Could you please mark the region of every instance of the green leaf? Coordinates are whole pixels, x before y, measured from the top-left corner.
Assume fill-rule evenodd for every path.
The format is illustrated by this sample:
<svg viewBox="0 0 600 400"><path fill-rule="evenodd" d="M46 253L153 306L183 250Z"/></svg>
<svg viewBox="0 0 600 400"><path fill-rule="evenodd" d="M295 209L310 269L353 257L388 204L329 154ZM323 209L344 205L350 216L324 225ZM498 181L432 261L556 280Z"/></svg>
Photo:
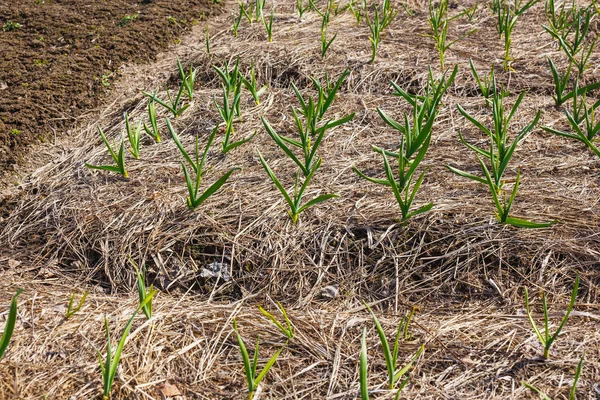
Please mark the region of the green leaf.
<svg viewBox="0 0 600 400"><path fill-rule="evenodd" d="M19 295L23 292L23 289L18 289L16 293L13 297L11 303L8 315L2 336L0 339L0 360L1 360L10 342L10 340L13 334L16 323L17 311L17 299Z"/></svg>
<svg viewBox="0 0 600 400"><path fill-rule="evenodd" d="M387 186L391 186L389 180L385 179L372 178L362 173L358 168L354 167L352 167L353 171L359 175L362 178L373 183L374 183Z"/></svg>
<svg viewBox="0 0 600 400"><path fill-rule="evenodd" d="M301 168L306 177L310 172L304 165L285 144L281 137L275 131L264 117L260 117L267 132L275 141L278 145L288 156L292 160Z"/></svg>
<svg viewBox="0 0 600 400"><path fill-rule="evenodd" d="M208 188L203 193L199 198L192 200L192 204L193 208L196 208L222 187L229 178L233 172L241 168L232 168L219 179Z"/></svg>
<svg viewBox="0 0 600 400"><path fill-rule="evenodd" d="M396 381L404 376L410 369L414 363L421 355L424 351L425 350L425 346L423 343L407 364L401 369L395 373L394 377L394 381Z"/></svg>
<svg viewBox="0 0 600 400"><path fill-rule="evenodd" d="M486 184L488 183L486 179L458 169L448 165L446 167L452 172L460 176L476 181L480 183Z"/></svg>
<svg viewBox="0 0 600 400"><path fill-rule="evenodd" d="M231 143L227 146L225 147L224 145L223 149L223 153L226 153L250 141L256 134L256 132L254 132L254 133L246 138L236 142Z"/></svg>
<svg viewBox="0 0 600 400"><path fill-rule="evenodd" d="M371 314L376 327L382 348L384 357L386 364L388 375L388 388L392 389L395 381L394 378L394 372L396 368L394 361L394 358L390 349L388 340L383 329L376 316L372 310L367 303L363 299L363 303L367 308Z"/></svg>
<svg viewBox="0 0 600 400"><path fill-rule="evenodd" d="M360 386L361 400L369 400L368 385L368 366L367 357L366 334L366 328L367 327L363 328L363 332L361 340L360 367Z"/></svg>
<svg viewBox="0 0 600 400"><path fill-rule="evenodd" d="M540 397L544 400L552 400L549 396L544 393L539 389L532 385L527 383L528 382L521 382L523 385L536 393L540 395Z"/></svg>
<svg viewBox="0 0 600 400"><path fill-rule="evenodd" d="M335 194L324 194L326 195L321 195L309 201L298 209L297 214L298 214L307 209L315 205L323 202L327 200L332 198L336 198L340 197L339 195Z"/></svg>
<svg viewBox="0 0 600 400"><path fill-rule="evenodd" d="M279 190L288 204L294 214L296 214L295 204L289 195L267 163L264 159L259 150L258 152L259 158L262 165L265 170L273 182Z"/></svg>
<svg viewBox="0 0 600 400"><path fill-rule="evenodd" d="M255 387L259 387L258 386L263 379L271 368L275 363L280 354L284 348L283 347L278 350L274 354L269 360L257 377L255 379L254 383Z"/></svg>
<svg viewBox="0 0 600 400"><path fill-rule="evenodd" d="M512 225L517 227L534 229L539 228L543 228L550 227L559 221L556 220L541 223L537 222L534 222L518 218L511 217L507 217L504 223Z"/></svg>
<svg viewBox="0 0 600 400"><path fill-rule="evenodd" d="M243 359L244 369L249 390L254 390L254 379L247 349L241 336L238 331L236 321L237 320L233 319L233 324L234 330L236 334L239 347L240 347L240 351Z"/></svg>

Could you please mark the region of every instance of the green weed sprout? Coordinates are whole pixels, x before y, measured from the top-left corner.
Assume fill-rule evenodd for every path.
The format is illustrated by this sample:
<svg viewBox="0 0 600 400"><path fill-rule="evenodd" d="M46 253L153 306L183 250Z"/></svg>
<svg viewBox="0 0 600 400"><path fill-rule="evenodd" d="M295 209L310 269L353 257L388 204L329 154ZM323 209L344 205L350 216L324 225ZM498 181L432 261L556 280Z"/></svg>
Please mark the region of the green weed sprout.
<svg viewBox="0 0 600 400"><path fill-rule="evenodd" d="M211 53L210 38L210 34L209 29L210 28L206 27L205 32L205 48L206 54L210 55Z"/></svg>
<svg viewBox="0 0 600 400"><path fill-rule="evenodd" d="M157 119L155 107L155 101L148 97L148 113L150 124L149 128L146 123L143 123L143 127L146 133L151 137L158 143L161 143L161 138L157 123Z"/></svg>
<svg viewBox="0 0 600 400"><path fill-rule="evenodd" d="M398 13L398 11L392 8L391 5L390 0L383 0L381 10L375 5L374 17L370 18L367 10L365 13L367 24L371 32L371 36L369 36L369 40L371 43L372 52L370 62L373 63L375 59L377 50L381 41L381 34L392 22Z"/></svg>
<svg viewBox="0 0 600 400"><path fill-rule="evenodd" d="M304 193L310 182L313 176L321 165L321 159L319 158L316 160L309 173L305 178L301 186L299 188L299 175L297 172L294 187L293 194L291 197L288 193L260 153L258 152L261 164L267 173L269 177L279 190L288 204L290 208L288 212L293 224L297 223L300 214L307 209L329 199L340 197L336 194L328 194L320 195L307 202L303 205L301 205Z"/></svg>
<svg viewBox="0 0 600 400"><path fill-rule="evenodd" d="M445 70L445 52L455 43L472 33L476 31L475 29L470 31L457 39L447 43L447 36L449 25L451 21L464 15L468 15L476 9L476 5L452 17L448 17L447 13L448 7L448 0L441 0L435 4L432 0L429 0L429 23L432 30L432 34L424 35L433 39L435 43L435 46L438 51L441 70Z"/></svg>
<svg viewBox="0 0 600 400"><path fill-rule="evenodd" d="M136 127L132 127L130 122L128 113L125 111L124 116L127 136L130 144L130 148L128 148L129 152L137 159L139 159L139 151L141 135L142 125L141 120Z"/></svg>
<svg viewBox="0 0 600 400"><path fill-rule="evenodd" d="M526 287L524 289L525 303L527 316L535 333L544 349L543 357L548 360L549 356L549 352L552 345L557 338L564 327L573 308L576 300L579 286L579 276L577 275L571 297L570 303L560 324L555 333L551 335L549 331L549 318L546 297L545 293L542 294L542 302L544 322L544 333L542 334L538 328L533 318L530 308L528 291Z"/></svg>
<svg viewBox="0 0 600 400"><path fill-rule="evenodd" d="M277 301L277 305L283 316L285 322L285 326L276 319L272 314L265 310L262 306L258 306L259 311L276 326L280 329L283 334L289 339L292 339L294 336L294 330L292 326L286 311L284 307Z"/></svg>
<svg viewBox="0 0 600 400"><path fill-rule="evenodd" d="M257 338L252 361L250 359L247 349L241 336L239 333L236 321L234 318L233 323L234 332L235 331L243 360L245 374L248 386L248 400L252 400L261 382L277 360L284 347L283 347L276 351L257 376L257 371L259 351L259 338Z"/></svg>
<svg viewBox="0 0 600 400"><path fill-rule="evenodd" d="M96 169L109 171L114 172L121 174L124 178L128 178L128 173L126 169L125 163L124 150L124 141L121 137L121 144L118 153L115 151L109 143L105 135L100 127L97 128L110 154L116 165L93 165L85 163L86 167L92 169Z"/></svg>
<svg viewBox="0 0 600 400"><path fill-rule="evenodd" d="M588 62L598 40L598 36L589 42L586 48L586 38L590 29L591 23L595 13L590 7L577 11L573 17L573 21L570 25L570 29L564 29L560 31L552 25L543 27L553 38L559 42L559 46L564 52L570 60L570 64L574 65L577 70L580 77L588 66ZM573 31L572 40L568 40L572 30Z"/></svg>
<svg viewBox="0 0 600 400"><path fill-rule="evenodd" d="M242 83L246 89L250 92L256 104L256 105L260 105L260 97L264 92L267 88L267 84L258 90L255 73L255 68L254 61L252 61L251 64L250 74L249 72L250 78L248 79L242 74L240 74L240 78Z"/></svg>
<svg viewBox="0 0 600 400"><path fill-rule="evenodd" d="M492 0L492 10L496 13L497 19L497 30L501 38L504 35L505 47L504 61L503 66L505 71L512 70L509 63L513 60L510 56L510 48L512 41L511 36L514 28L519 17L524 14L527 10L540 1L541 0L528 0L524 5L522 0L516 0L511 4L509 0Z"/></svg>
<svg viewBox="0 0 600 400"><path fill-rule="evenodd" d="M262 21L267 33L267 36L268 42L272 42L272 32L274 16L273 8L270 15L268 19L263 17Z"/></svg>
<svg viewBox="0 0 600 400"><path fill-rule="evenodd" d="M218 127L214 128L209 138L201 157L198 146L198 137L196 137L195 159L192 159L181 143L178 136L173 128L169 119L166 119L168 129L172 136L174 141L185 159L190 165L197 177L193 182L184 161L181 162L188 190L187 204L190 209L195 209L216 192L224 185L234 171L239 170L239 168L232 168L208 188L198 197L199 189L203 176L206 172L204 168L205 163L208 152L217 133Z"/></svg>
<svg viewBox="0 0 600 400"><path fill-rule="evenodd" d="M0 360L2 359L5 352L10 342L15 327L17 314L17 300L18 296L22 293L23 289L19 289L13 297L11 303L8 316L0 342Z"/></svg>
<svg viewBox="0 0 600 400"><path fill-rule="evenodd" d="M2 29L4 32L13 31L21 28L22 26L22 24L9 20L7 20Z"/></svg>
<svg viewBox="0 0 600 400"><path fill-rule="evenodd" d="M408 116L405 112L403 124L394 120L378 107L377 111L385 123L402 134L399 152L395 153L373 146L373 150L381 154L383 158L386 179L371 178L355 167L352 168L360 177L370 182L391 187L402 214L401 223L417 215L428 211L433 207L433 203L429 203L414 210L411 210L416 195L424 179L425 171L415 180L415 174L418 167L424 158L430 143L432 130L442 96L455 78L458 68L455 67L449 77L446 79L447 70L439 81L435 81L430 68L426 96L413 96L408 93L393 83L398 95L406 99L412 106L412 125ZM396 158L398 163L398 178L395 177L387 156Z"/></svg>
<svg viewBox="0 0 600 400"><path fill-rule="evenodd" d="M510 123L525 95L525 91L521 93L507 116L506 117L503 103L502 88L498 88L495 78L492 78L492 100L493 128L489 129L473 117L459 105L457 107L460 113L470 122L486 134L490 139L490 146L488 150L469 144L459 131L460 141L467 147L475 152L484 175L483 178L447 165L449 170L463 177L485 184L489 187L496 210L497 219L501 223L523 228L540 228L552 226L557 221L538 223L509 216L511 208L518 190L520 182L520 171L518 173L510 196L503 195L504 173L518 145L536 125L542 115L540 110L531 122L520 130L511 143L509 141L508 130ZM484 162L482 157L490 162L491 171Z"/></svg>
<svg viewBox="0 0 600 400"><path fill-rule="evenodd" d="M573 97L573 114L565 109L564 111L570 126L574 133L570 133L545 126L541 127L546 131L561 136L577 140L585 144L596 156L600 157L600 150L595 143L598 139L597 137L600 132L600 120L596 120L596 110L600 105L600 100L591 106L588 106L586 100L586 93L585 91L579 96L577 95ZM576 82L574 92L578 91Z"/></svg>
<svg viewBox="0 0 600 400"><path fill-rule="evenodd" d="M577 366L574 378L571 388L569 396L569 400L576 400L576 387L581 374L584 358L583 354ZM523 385L536 393L544 400L552 400L548 395L543 392L538 388L526 382L522 382Z"/></svg>
<svg viewBox="0 0 600 400"><path fill-rule="evenodd" d="M137 264L129 255L129 260L135 270L136 274L136 281L138 293L140 304L144 303L149 294L154 290L154 287L147 288L145 280L145 270L140 270ZM142 309L142 310L147 320L151 319L152 315L152 300L149 300Z"/></svg>
<svg viewBox="0 0 600 400"><path fill-rule="evenodd" d="M397 363L400 338L404 335L409 323L405 317L403 318L398 326L395 337L393 349L391 348L385 333L373 310L369 307L367 303L363 301L372 316L379 336L383 351L388 375L388 389L393 390L397 382L402 379L416 360L420 357L424 350L424 345L422 345L411 359L409 363L399 370L397 370ZM409 378L407 377L406 379L402 380L398 389L399 393L408 382Z"/></svg>
<svg viewBox="0 0 600 400"><path fill-rule="evenodd" d="M107 400L111 398L111 395L110 395L123 349L127 338L128 337L136 315L140 312L147 303L149 303L157 291L153 289L139 306L129 320L113 355L111 344L111 338L108 320L105 316L104 322L107 339L107 345L105 361L103 362L99 351L98 356L103 382L103 399Z"/></svg>
<svg viewBox="0 0 600 400"><path fill-rule="evenodd" d="M191 104L182 105L182 95L185 90L187 94L187 90L186 85L183 81L180 86L176 96L172 97L168 87L166 87L168 102L164 101L157 97L156 93L143 92L144 95L151 99L165 108L172 113L174 118L176 118L184 112Z"/></svg>
<svg viewBox="0 0 600 400"><path fill-rule="evenodd" d="M570 64L567 70L564 74L560 73L551 58L547 57L554 83L555 93L553 97L557 106L560 106L570 99L584 92L589 92L598 88L600 88L600 82L593 83L583 86L577 88L572 91L568 92L567 87L571 76L572 64Z"/></svg>
<svg viewBox="0 0 600 400"><path fill-rule="evenodd" d="M74 303L75 293L72 293L70 300L68 304L66 313L65 314L65 319L68 319L73 315L80 310L84 303L89 293L90 292L86 290L82 296L78 303L75 307L73 307Z"/></svg>
<svg viewBox="0 0 600 400"><path fill-rule="evenodd" d="M368 385L368 358L366 340L366 333L367 329L364 326L361 341L361 347L359 367L359 376L360 388L361 400L369 400Z"/></svg>

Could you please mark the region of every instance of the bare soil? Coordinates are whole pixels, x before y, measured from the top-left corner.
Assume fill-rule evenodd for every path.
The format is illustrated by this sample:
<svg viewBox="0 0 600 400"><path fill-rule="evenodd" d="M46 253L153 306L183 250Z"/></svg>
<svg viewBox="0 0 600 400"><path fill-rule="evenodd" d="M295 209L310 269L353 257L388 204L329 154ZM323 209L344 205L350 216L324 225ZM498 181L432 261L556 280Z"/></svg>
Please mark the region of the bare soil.
<svg viewBox="0 0 600 400"><path fill-rule="evenodd" d="M20 24L20 28L0 32L0 147L0 173L11 172L28 151L30 144L55 140L56 136L71 130L81 119L83 113L99 105L106 96L124 64L153 61L158 52L177 42L179 37L186 29L213 14L219 9L209 0L70 1L52 0L12 0L0 3L0 24L11 22Z"/></svg>

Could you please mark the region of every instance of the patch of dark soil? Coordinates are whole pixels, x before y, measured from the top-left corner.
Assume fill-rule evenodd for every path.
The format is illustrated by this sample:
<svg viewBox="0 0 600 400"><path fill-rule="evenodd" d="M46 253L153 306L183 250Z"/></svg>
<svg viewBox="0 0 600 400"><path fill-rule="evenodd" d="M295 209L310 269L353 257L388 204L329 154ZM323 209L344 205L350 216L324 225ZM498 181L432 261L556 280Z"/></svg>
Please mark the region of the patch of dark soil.
<svg viewBox="0 0 600 400"><path fill-rule="evenodd" d="M14 0L0 4L0 25L4 26L0 34L0 118L0 176L13 169L31 143L48 140L58 130L65 130L74 123L83 111L97 106L125 63L150 61L167 45L175 43L185 29L219 10L211 0L115 0L99 2L82 0Z"/></svg>

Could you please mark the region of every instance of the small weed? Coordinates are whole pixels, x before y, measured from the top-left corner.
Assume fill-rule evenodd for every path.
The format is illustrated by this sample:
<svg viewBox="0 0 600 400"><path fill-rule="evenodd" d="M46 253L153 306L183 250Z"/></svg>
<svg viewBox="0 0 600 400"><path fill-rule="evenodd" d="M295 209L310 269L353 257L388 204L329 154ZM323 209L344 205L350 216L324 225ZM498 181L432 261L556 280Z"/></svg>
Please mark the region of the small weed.
<svg viewBox="0 0 600 400"><path fill-rule="evenodd" d="M2 28L4 32L13 31L21 28L22 26L20 23L11 21L12 20L8 20L3 26L3 28Z"/></svg>
<svg viewBox="0 0 600 400"><path fill-rule="evenodd" d="M123 27L134 21L139 17L139 13L137 13L130 15L126 15L122 17L118 24L121 27Z"/></svg>
<svg viewBox="0 0 600 400"><path fill-rule="evenodd" d="M284 307L277 301L277 305L283 316L286 324L285 326L276 319L272 314L265 310L262 306L258 306L259 311L274 324L275 324L288 339L292 339L294 336L294 330L292 326L286 311Z"/></svg>
<svg viewBox="0 0 600 400"><path fill-rule="evenodd" d="M73 305L74 305L75 293L72 293L70 300L68 304L66 313L65 314L65 319L68 319L73 315L80 310L84 303L89 293L90 292L86 290L80 299L77 305L74 308Z"/></svg>

